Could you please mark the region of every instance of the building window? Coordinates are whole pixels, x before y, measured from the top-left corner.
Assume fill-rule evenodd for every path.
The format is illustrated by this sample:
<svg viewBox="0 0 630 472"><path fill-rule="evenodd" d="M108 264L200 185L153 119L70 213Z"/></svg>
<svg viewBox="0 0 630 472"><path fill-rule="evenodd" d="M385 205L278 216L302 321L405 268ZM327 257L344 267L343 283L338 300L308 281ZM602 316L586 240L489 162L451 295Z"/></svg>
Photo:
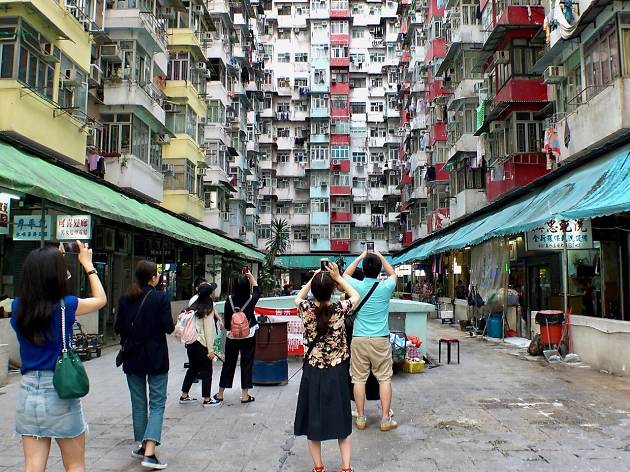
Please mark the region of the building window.
<svg viewBox="0 0 630 472"><path fill-rule="evenodd" d="M295 203L294 208L294 214L308 214L308 203L301 202L299 203Z"/></svg>
<svg viewBox="0 0 630 472"><path fill-rule="evenodd" d="M367 159L366 157L366 153L361 151L356 151L352 152L352 160L354 164L360 163L365 164Z"/></svg>
<svg viewBox="0 0 630 472"><path fill-rule="evenodd" d="M281 163L289 163L290 161L290 153L288 152L278 152L277 157L278 155L278 162Z"/></svg>
<svg viewBox="0 0 630 472"><path fill-rule="evenodd" d="M311 202L311 212L318 213L322 213L328 212L328 200L326 199L312 199Z"/></svg>
<svg viewBox="0 0 630 472"><path fill-rule="evenodd" d="M175 159L168 161L173 167L173 173L166 175L164 181L164 187L168 190L185 190L190 194L196 194L195 185L196 181L195 168L194 164L188 159L181 159L173 160Z"/></svg>
<svg viewBox="0 0 630 472"><path fill-rule="evenodd" d="M328 105L329 99L325 96L314 96L312 99L312 107L315 109L326 110L328 109Z"/></svg>
<svg viewBox="0 0 630 472"><path fill-rule="evenodd" d="M331 226L331 239L350 239L350 225L341 225L335 224Z"/></svg>
<svg viewBox="0 0 630 472"><path fill-rule="evenodd" d="M353 114L365 114L366 112L366 105L364 102L360 103L355 102L351 102L350 107L352 115Z"/></svg>
<svg viewBox="0 0 630 472"><path fill-rule="evenodd" d="M276 214L281 215L289 215L290 204L288 203L278 203L276 206Z"/></svg>
<svg viewBox="0 0 630 472"><path fill-rule="evenodd" d="M343 45L343 46L338 45L336 46L332 46L331 51L331 58L336 59L349 58L349 50L348 46Z"/></svg>
<svg viewBox="0 0 630 472"><path fill-rule="evenodd" d="M356 189L365 189L366 187L366 179L364 178L353 177L353 188Z"/></svg>
<svg viewBox="0 0 630 472"><path fill-rule="evenodd" d="M311 160L327 160L329 157L329 147L327 146L312 146L311 149Z"/></svg>
<svg viewBox="0 0 630 472"><path fill-rule="evenodd" d="M290 53L279 53L278 56L278 62L281 63L289 63L290 61Z"/></svg>
<svg viewBox="0 0 630 472"><path fill-rule="evenodd" d="M370 58L370 62L375 63L381 63L385 62L385 54L383 53L378 53L374 52L376 53L370 53L369 58Z"/></svg>
<svg viewBox="0 0 630 472"><path fill-rule="evenodd" d="M281 127L277 128L277 135L278 137L289 138L290 136L290 129L288 128L279 128Z"/></svg>
<svg viewBox="0 0 630 472"><path fill-rule="evenodd" d="M258 204L258 209L261 214L270 214L271 212L271 201L269 200L260 200Z"/></svg>
<svg viewBox="0 0 630 472"><path fill-rule="evenodd" d="M328 174L324 174L318 173L316 174L312 174L310 178L311 187L315 187L324 188L328 185L329 179L329 178Z"/></svg>
<svg viewBox="0 0 630 472"><path fill-rule="evenodd" d="M354 39L360 39L364 37L364 29L362 28L352 28L352 32L351 32L353 40ZM361 4L354 4L352 10L353 10L353 14L358 15L362 14L363 9Z"/></svg>
<svg viewBox="0 0 630 472"><path fill-rule="evenodd" d="M328 225L312 225L310 228L311 234L311 238L312 240L323 239L328 239L329 237L329 230Z"/></svg>
<svg viewBox="0 0 630 472"><path fill-rule="evenodd" d="M368 234L368 228L354 227L351 230L352 240L355 241L364 241L368 239L369 239Z"/></svg>
<svg viewBox="0 0 630 472"><path fill-rule="evenodd" d="M308 53L296 53L295 56L295 62L308 62Z"/></svg>
<svg viewBox="0 0 630 472"><path fill-rule="evenodd" d="M331 34L348 34L349 28L349 23L346 21L331 21L330 30ZM337 9L333 6L336 1L337 0L333 0L331 5L331 9ZM348 1L340 3L345 3L345 8L342 9L348 9Z"/></svg>
<svg viewBox="0 0 630 472"><path fill-rule="evenodd" d="M612 20L608 25L600 29L599 33L584 46L584 64L587 90L587 96L589 99L601 91L608 84L620 76L620 59L616 20ZM623 41L628 41L628 34L624 33ZM628 55L628 51L624 51L624 58Z"/></svg>
<svg viewBox="0 0 630 472"><path fill-rule="evenodd" d="M386 233L384 229L380 229L374 228L371 231L373 240L385 240L386 238Z"/></svg>
<svg viewBox="0 0 630 472"><path fill-rule="evenodd" d="M222 124L225 120L225 109L223 105L220 100L212 99L208 101L208 109L207 116L208 122L213 123L217 123Z"/></svg>
<svg viewBox="0 0 630 472"><path fill-rule="evenodd" d="M289 189L290 187L290 180L287 178L279 178L277 181L277 188L280 189Z"/></svg>
<svg viewBox="0 0 630 472"><path fill-rule="evenodd" d="M349 157L349 146L331 146L331 158L334 159L348 159Z"/></svg>
<svg viewBox="0 0 630 472"><path fill-rule="evenodd" d="M370 111L374 113L382 113L384 110L384 103L380 101L376 102L372 102L370 105Z"/></svg>
<svg viewBox="0 0 630 472"><path fill-rule="evenodd" d="M257 235L258 234L258 239L270 239L271 237L271 227L268 225L261 225L258 229Z"/></svg>
<svg viewBox="0 0 630 472"><path fill-rule="evenodd" d="M278 15L289 16L290 16L292 12L292 8L291 5L280 5L282 6L278 6Z"/></svg>
<svg viewBox="0 0 630 472"><path fill-rule="evenodd" d="M346 95L333 95L332 98L332 108L335 109L346 109L348 106L348 96Z"/></svg>
<svg viewBox="0 0 630 472"><path fill-rule="evenodd" d="M342 174L338 172L334 172L332 176L332 181L331 185L334 186L350 187L350 176L347 174Z"/></svg>
<svg viewBox="0 0 630 472"><path fill-rule="evenodd" d="M291 39L291 30L289 29L282 29L278 30L278 39L284 39L288 40Z"/></svg>
<svg viewBox="0 0 630 472"><path fill-rule="evenodd" d="M308 228L294 228L293 231L293 239L297 241L307 241L308 239Z"/></svg>
<svg viewBox="0 0 630 472"><path fill-rule="evenodd" d="M367 212L367 205L364 203L354 203L353 206L353 214L357 215L360 214L366 214Z"/></svg>

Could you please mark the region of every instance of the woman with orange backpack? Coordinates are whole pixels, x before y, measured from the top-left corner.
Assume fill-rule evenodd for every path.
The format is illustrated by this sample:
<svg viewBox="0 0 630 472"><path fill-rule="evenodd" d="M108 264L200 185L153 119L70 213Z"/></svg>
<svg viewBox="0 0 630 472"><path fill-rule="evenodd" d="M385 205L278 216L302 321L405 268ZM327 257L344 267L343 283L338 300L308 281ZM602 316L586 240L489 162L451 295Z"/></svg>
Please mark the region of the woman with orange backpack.
<svg viewBox="0 0 630 472"><path fill-rule="evenodd" d="M214 400L219 403L223 401L225 388L232 388L239 352L241 357L240 367L241 371L241 403L250 403L256 399L248 393L253 386L252 375L256 342L256 333L258 329L258 324L254 313L254 309L260 297L260 290L256 280L245 266L242 275L237 280L233 292L225 302L224 313L224 324L227 332L225 346L225 358L221 373L218 393L213 396Z"/></svg>

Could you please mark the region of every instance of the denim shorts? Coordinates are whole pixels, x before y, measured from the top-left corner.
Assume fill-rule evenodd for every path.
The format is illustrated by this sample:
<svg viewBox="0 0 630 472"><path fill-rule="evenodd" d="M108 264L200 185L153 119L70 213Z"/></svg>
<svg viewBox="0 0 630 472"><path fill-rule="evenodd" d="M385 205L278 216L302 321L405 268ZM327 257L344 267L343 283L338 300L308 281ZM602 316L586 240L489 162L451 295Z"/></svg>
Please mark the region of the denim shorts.
<svg viewBox="0 0 630 472"><path fill-rule="evenodd" d="M73 438L79 436L87 430L80 399L60 399L53 385L53 371L32 371L23 375L17 403L16 416L16 434L24 436L59 438Z"/></svg>

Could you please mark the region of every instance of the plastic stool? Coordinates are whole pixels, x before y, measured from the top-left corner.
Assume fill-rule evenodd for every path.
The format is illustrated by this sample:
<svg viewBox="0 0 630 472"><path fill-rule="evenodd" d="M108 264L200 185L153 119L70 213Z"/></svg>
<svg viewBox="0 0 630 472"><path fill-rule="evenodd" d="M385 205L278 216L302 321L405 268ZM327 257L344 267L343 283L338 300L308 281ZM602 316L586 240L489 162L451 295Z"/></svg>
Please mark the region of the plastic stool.
<svg viewBox="0 0 630 472"><path fill-rule="evenodd" d="M441 363L441 359L442 343L445 343L447 347L447 363L450 364L451 362L451 345L456 343L457 347L457 363L460 364L460 344L458 339L454 338L441 338L439 341L439 358L438 362Z"/></svg>

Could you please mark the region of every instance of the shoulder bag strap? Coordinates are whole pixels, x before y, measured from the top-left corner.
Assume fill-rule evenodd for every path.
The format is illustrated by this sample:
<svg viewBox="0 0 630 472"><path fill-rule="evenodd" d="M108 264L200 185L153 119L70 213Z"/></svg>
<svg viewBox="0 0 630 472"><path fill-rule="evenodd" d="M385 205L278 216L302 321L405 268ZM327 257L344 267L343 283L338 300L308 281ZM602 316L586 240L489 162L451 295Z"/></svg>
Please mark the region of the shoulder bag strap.
<svg viewBox="0 0 630 472"><path fill-rule="evenodd" d="M65 318L66 310L65 302L63 298L62 298L60 302L61 314L61 323L62 345L62 353L64 353L68 351L68 346L66 336Z"/></svg>
<svg viewBox="0 0 630 472"><path fill-rule="evenodd" d="M376 289L378 287L379 283L380 282L376 281L366 295L361 301L357 307L353 312L351 316L355 317L357 314L369 299Z"/></svg>
<svg viewBox="0 0 630 472"><path fill-rule="evenodd" d="M150 289L145 295L141 303L134 319L131 324L131 329L129 335L126 340L125 343L126 345L129 341L129 339L131 339L135 333L135 327L140 317L142 309L146 301L153 290Z"/></svg>
<svg viewBox="0 0 630 472"><path fill-rule="evenodd" d="M231 294L229 297L228 295L228 299L232 310L234 313L235 308L233 302Z"/></svg>

